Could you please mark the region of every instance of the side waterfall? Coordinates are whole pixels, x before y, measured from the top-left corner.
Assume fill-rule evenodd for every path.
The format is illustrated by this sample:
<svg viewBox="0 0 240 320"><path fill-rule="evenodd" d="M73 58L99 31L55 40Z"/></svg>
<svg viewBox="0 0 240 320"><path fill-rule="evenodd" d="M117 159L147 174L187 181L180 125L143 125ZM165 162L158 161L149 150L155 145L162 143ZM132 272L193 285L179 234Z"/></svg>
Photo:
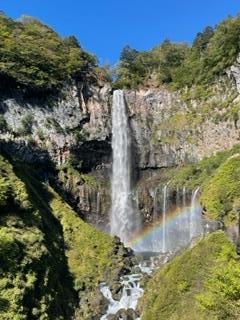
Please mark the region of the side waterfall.
<svg viewBox="0 0 240 320"><path fill-rule="evenodd" d="M170 187L166 184L163 188L161 193L153 193L153 201L154 207L158 200L162 201L161 219L155 221L155 223L152 228L146 229L146 232L143 232L140 237L136 239L132 246L135 251L142 252L157 252L163 254L180 250L189 246L194 239L200 236L203 232L202 209L198 199L200 187L193 191L190 198L185 187L182 190L178 189L175 197L175 201L171 198L172 196Z"/></svg>
<svg viewBox="0 0 240 320"><path fill-rule="evenodd" d="M197 198L200 188L197 188L197 189L193 191L191 200L190 225L189 224L190 241L191 241L202 233L202 227L200 219L201 206L197 200Z"/></svg>
<svg viewBox="0 0 240 320"><path fill-rule="evenodd" d="M116 90L113 94L112 119L112 139L113 159L112 182L112 197L111 220L111 234L119 236L124 243L128 243L129 240L134 232L138 230L139 220L137 210L134 211L131 193L131 136L128 121L128 116L123 90Z"/></svg>
<svg viewBox="0 0 240 320"><path fill-rule="evenodd" d="M163 225L162 240L162 252L165 253L166 251L166 219L167 203L167 185L165 185L163 189L163 214L162 212L163 216L162 221Z"/></svg>

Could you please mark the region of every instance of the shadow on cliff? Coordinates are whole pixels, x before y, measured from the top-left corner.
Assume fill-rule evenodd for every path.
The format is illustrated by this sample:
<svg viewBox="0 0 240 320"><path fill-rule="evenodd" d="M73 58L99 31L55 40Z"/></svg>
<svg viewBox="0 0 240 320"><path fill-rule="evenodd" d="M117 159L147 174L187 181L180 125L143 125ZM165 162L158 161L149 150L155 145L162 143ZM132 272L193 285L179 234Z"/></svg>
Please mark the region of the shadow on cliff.
<svg viewBox="0 0 240 320"><path fill-rule="evenodd" d="M14 173L25 185L30 203L33 205L32 213L28 212L24 215L20 215L25 227L30 226L39 228L44 235L44 244L47 249L47 253L38 261L33 262L33 266L37 271L37 280L33 294L27 296L24 302L25 306L29 311L29 320L31 317L30 311L36 306L36 302L40 302L43 296L48 290L50 295L54 292L54 299L51 303L49 310L49 319L54 319L57 315L62 316L65 320L72 318L78 302L77 294L75 290L72 276L69 270L67 259L65 253L66 245L64 240L63 229L59 221L55 216L49 204L53 196L43 184L43 177L28 165L17 161L8 156L8 160L12 164ZM36 209L42 220L38 221L35 216L34 212ZM48 282L46 283L46 276L48 276Z"/></svg>
<svg viewBox="0 0 240 320"><path fill-rule="evenodd" d="M132 125L131 118L132 117L128 116L128 124L131 137L131 148L130 146L131 154L131 166L132 170L131 174L132 174L131 178L132 184L132 188L133 190L140 176L139 171L139 165L140 155L136 139ZM125 97L124 96L125 104L128 113L129 115L129 110L127 101Z"/></svg>

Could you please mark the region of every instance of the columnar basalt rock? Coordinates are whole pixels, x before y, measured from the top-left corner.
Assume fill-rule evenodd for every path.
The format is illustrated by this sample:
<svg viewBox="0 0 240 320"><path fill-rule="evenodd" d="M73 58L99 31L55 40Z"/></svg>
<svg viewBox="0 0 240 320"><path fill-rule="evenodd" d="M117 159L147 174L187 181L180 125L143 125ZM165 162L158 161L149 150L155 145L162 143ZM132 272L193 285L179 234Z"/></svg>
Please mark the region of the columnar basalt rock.
<svg viewBox="0 0 240 320"><path fill-rule="evenodd" d="M212 90L214 94L204 100L184 97L188 92L174 92L164 87L158 88L143 88L136 90L125 90L125 94L133 145L133 166L138 172L176 166L188 162L194 162L219 151L227 149L240 142L240 123L238 113L231 114L232 106L239 106L238 81L238 61L230 70L229 76L232 80L221 79ZM110 83L73 83L65 86L60 95L43 100L25 100L21 95L2 96L0 100L0 114L6 123L5 128L0 128L0 140L8 142L8 148L14 142L16 152L20 153L23 160L36 161L36 150L43 150L41 157L49 156L60 167L68 164L71 160L72 154L77 155L80 171L87 173L102 170L108 171L108 182L112 164L111 135L112 89ZM97 194L100 189L92 190L83 182L78 192L74 192L74 198L80 211L91 219L97 220L90 215L97 211ZM98 200L101 204L101 213L105 214L109 213L110 193L109 181L103 191L99 193ZM145 220L151 221L152 215L148 213L154 211L150 200L146 210L141 208ZM34 148L25 148L30 145Z"/></svg>

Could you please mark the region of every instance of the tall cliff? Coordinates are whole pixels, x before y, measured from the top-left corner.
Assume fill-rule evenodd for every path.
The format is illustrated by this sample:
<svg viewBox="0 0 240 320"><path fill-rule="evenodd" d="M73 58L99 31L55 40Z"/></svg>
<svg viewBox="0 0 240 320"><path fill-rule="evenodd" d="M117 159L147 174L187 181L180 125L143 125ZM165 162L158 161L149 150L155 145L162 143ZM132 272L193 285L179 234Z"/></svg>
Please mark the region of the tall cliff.
<svg viewBox="0 0 240 320"><path fill-rule="evenodd" d="M108 212L110 204L109 179L111 172L111 114L112 92L111 85L103 82L92 84L87 82L70 84L64 87L60 95L42 101L37 99L24 99L21 94L8 96L2 95L0 105L2 126L0 135L3 149L16 152L23 159L30 162L40 162L49 157L58 167L60 174L60 181L65 190L72 196L72 200L86 218L92 221L99 220L100 224L105 224L105 216ZM207 88L197 86L179 91L171 91L165 87L157 88L144 88L137 90L126 90L125 95L128 108L134 149L133 154L134 165L136 173L136 182L143 176L143 182L150 172L154 173L155 169L169 168L201 160L204 156L209 156L238 144L240 139L239 100L238 84L240 77L240 71L237 62L228 71L228 76L222 77L214 84ZM78 172L74 172L75 179L68 166L74 167ZM152 198L150 206L154 206Z"/></svg>

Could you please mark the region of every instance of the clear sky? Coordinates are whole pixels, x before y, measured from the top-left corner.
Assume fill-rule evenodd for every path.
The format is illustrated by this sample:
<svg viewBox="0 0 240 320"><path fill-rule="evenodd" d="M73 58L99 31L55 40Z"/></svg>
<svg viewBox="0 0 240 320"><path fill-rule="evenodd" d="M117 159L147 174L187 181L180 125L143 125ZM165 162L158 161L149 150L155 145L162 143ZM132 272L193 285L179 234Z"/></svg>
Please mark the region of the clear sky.
<svg viewBox="0 0 240 320"><path fill-rule="evenodd" d="M23 14L34 16L52 27L63 36L74 34L78 38L81 45L87 50L96 53L101 63L108 63L113 64L117 61L122 48L127 44L139 50L149 49L155 46L167 38L174 41L182 41L191 42L196 34L208 25L214 26L219 22L229 15L236 15L240 10L240 0L234 0L119 0L118 1L112 0L0 0L0 9L4 11L7 15L13 18L18 18Z"/></svg>

